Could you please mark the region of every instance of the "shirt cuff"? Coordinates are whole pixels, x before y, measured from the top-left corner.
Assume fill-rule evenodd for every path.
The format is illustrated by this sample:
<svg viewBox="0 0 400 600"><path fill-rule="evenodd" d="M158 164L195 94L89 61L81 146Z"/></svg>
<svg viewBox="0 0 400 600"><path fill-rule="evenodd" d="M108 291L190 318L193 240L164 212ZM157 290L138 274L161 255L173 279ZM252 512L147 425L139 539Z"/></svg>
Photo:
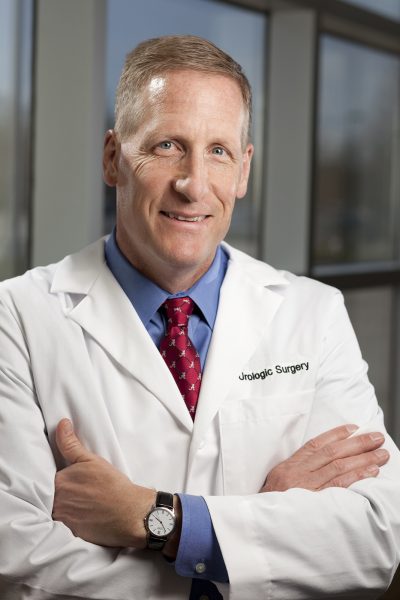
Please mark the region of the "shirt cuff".
<svg viewBox="0 0 400 600"><path fill-rule="evenodd" d="M179 576L229 583L229 579L218 541L216 537L208 507L203 497L184 494L179 494L182 507L182 528L179 546L175 564L175 570Z"/></svg>

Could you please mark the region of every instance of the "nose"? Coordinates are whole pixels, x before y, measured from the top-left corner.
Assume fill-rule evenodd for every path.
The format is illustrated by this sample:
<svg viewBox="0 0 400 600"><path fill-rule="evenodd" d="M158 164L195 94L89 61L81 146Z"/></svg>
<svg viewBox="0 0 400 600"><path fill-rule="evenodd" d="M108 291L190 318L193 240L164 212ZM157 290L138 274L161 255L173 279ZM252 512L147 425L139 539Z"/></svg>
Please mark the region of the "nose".
<svg viewBox="0 0 400 600"><path fill-rule="evenodd" d="M188 201L193 202L201 201L208 192L208 178L206 166L203 157L192 154L188 155L179 163L178 172L174 178L173 182L173 186L176 191L185 197Z"/></svg>

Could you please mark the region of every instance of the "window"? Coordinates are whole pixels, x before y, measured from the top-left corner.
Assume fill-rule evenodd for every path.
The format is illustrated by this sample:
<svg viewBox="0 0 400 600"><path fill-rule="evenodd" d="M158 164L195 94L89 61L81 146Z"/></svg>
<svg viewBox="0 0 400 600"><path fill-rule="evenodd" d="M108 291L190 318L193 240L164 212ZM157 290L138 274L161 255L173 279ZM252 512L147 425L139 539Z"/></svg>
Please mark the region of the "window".
<svg viewBox="0 0 400 600"><path fill-rule="evenodd" d="M378 400L384 410L388 429L395 437L399 435L395 406L397 402L398 385L393 374L398 371L395 349L399 341L397 323L399 319L398 305L400 274L400 55L323 33L320 37L317 101L313 231L311 254L311 274L343 289L347 308L355 329L364 357L370 366L369 376L376 389Z"/></svg>
<svg viewBox="0 0 400 600"><path fill-rule="evenodd" d="M400 0L345 0L349 3L369 10L390 18L400 20Z"/></svg>
<svg viewBox="0 0 400 600"><path fill-rule="evenodd" d="M29 226L28 211L30 187L30 135L32 28L32 3L12 0L0 0L0 160L1 164L0 179L0 279L11 277L24 271L28 265Z"/></svg>
<svg viewBox="0 0 400 600"><path fill-rule="evenodd" d="M320 45L319 103L318 107L315 224L313 255L314 266L371 262L396 261L399 257L399 236L400 110L400 60L398 56L378 51L330 36L323 36Z"/></svg>

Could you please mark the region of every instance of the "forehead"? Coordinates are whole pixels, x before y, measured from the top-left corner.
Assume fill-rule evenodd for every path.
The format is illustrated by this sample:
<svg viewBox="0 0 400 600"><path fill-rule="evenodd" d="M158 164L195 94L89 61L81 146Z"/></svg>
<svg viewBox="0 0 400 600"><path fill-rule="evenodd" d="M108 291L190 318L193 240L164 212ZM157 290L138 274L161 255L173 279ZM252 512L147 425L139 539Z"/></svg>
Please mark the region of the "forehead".
<svg viewBox="0 0 400 600"><path fill-rule="evenodd" d="M158 122L172 120L184 124L209 125L229 128L232 132L241 135L246 121L247 113L239 84L233 79L224 75L187 70L171 71L163 75L154 76L145 86L139 95L140 110L143 122L152 121L154 125Z"/></svg>

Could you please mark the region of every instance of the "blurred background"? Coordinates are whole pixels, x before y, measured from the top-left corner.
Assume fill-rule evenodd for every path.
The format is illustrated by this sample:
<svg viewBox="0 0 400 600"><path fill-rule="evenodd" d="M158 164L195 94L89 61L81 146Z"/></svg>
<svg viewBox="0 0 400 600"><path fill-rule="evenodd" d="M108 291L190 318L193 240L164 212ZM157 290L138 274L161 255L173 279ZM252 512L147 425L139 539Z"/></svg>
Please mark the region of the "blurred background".
<svg viewBox="0 0 400 600"><path fill-rule="evenodd" d="M113 190L104 188L101 175L101 156L104 130L113 125L113 105L115 89L125 54L144 38L173 33L191 33L206 37L228 52L243 65L254 89L253 139L256 150L252 178L247 198L238 202L228 242L276 266L319 279L341 288L386 417L387 429L400 441L400 0L25 0L0 0L0 280L17 275L31 266L53 262L110 231L114 219L115 203Z"/></svg>

